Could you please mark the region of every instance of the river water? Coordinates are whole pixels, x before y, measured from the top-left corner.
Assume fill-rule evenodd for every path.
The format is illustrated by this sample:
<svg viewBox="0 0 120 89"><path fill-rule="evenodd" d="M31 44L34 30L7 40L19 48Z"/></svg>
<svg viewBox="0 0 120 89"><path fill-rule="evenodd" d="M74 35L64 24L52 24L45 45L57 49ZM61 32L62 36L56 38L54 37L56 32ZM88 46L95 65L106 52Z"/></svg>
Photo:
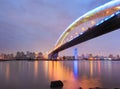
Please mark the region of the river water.
<svg viewBox="0 0 120 89"><path fill-rule="evenodd" d="M117 87L120 88L120 61L7 61L5 62L0 62L0 89L51 89L50 86L50 81L57 80L62 80L64 84L64 87L61 89L77 89L80 87L84 88L82 89L87 89L95 87L102 87L104 88L113 89Z"/></svg>

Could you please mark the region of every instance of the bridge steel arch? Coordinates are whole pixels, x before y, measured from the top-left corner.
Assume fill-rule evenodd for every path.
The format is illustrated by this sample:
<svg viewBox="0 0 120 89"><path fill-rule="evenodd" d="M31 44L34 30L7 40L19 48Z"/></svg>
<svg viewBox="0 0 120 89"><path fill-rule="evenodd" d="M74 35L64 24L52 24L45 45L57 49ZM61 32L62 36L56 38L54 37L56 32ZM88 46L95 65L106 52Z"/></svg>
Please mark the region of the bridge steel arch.
<svg viewBox="0 0 120 89"><path fill-rule="evenodd" d="M59 52L73 46L86 41L91 39L102 35L112 31L116 30L120 28L120 11L117 12L113 14L107 18L104 19L92 27L87 30L82 34L81 34L72 40L60 46L52 51L49 55L49 59L56 59L58 56L58 52Z"/></svg>
<svg viewBox="0 0 120 89"><path fill-rule="evenodd" d="M63 33L62 34L57 41L55 45L55 49L56 48L62 45L62 44L64 40L69 34L70 32L74 30L74 28L75 28L80 25L94 19L103 17L108 16L114 13L119 10L120 10L120 0L113 0L107 3L92 10L88 12L82 16L80 17L67 27Z"/></svg>

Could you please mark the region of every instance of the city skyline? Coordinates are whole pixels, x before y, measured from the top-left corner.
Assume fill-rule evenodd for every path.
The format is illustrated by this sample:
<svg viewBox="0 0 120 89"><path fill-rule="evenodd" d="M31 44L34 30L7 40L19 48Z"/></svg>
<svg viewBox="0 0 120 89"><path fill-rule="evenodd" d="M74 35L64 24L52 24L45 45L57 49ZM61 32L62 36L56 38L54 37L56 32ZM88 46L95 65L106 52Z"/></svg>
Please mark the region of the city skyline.
<svg viewBox="0 0 120 89"><path fill-rule="evenodd" d="M26 50L33 51L40 51L44 53L47 51L51 50L54 46L55 43L61 34L67 26L80 16L89 11L111 0L107 0L105 1L103 0L99 1L95 0L84 1L80 2L79 0L71 1L68 2L68 0L66 1L60 0L62 1L58 1L52 0L54 1L44 0L20 0L22 1L1 0L0 3L1 10L0 11L0 42L1 40L0 48L0 52L15 52L20 50L21 51L28 51ZM66 53L66 55L74 54L73 53L74 48L78 48L80 54L90 53L103 55L112 54L119 54L120 52L119 47L120 43L118 38L119 38L120 31L119 30L94 39L86 42L73 47L62 52L62 53ZM92 5L90 4L95 3Z"/></svg>
<svg viewBox="0 0 120 89"><path fill-rule="evenodd" d="M14 53L5 54L7 53L1 53L0 56L0 61L4 61L19 60L17 61L22 60L48 60L47 56L45 55L41 52L33 52L27 51L25 52L19 51L13 54ZM90 53L88 54L84 54L78 55L77 49L74 50L74 55L70 55L66 56L67 55L57 56L59 57L55 60L109 60L113 61L111 60L115 61L113 60L120 61L120 55L119 54L115 55L111 54L105 56L101 55L95 55Z"/></svg>

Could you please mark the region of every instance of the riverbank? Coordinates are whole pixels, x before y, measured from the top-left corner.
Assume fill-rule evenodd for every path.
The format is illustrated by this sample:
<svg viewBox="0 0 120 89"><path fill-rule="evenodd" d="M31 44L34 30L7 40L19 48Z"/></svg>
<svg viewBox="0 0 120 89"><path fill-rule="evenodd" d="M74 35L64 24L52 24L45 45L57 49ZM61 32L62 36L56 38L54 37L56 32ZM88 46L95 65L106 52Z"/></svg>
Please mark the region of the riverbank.
<svg viewBox="0 0 120 89"><path fill-rule="evenodd" d="M9 59L3 60L1 59L0 61L115 61L120 61L120 59L116 59L116 60L115 59L107 60L108 59L104 60L103 59L95 60L83 59L69 59L65 60L53 59L55 60L47 59Z"/></svg>

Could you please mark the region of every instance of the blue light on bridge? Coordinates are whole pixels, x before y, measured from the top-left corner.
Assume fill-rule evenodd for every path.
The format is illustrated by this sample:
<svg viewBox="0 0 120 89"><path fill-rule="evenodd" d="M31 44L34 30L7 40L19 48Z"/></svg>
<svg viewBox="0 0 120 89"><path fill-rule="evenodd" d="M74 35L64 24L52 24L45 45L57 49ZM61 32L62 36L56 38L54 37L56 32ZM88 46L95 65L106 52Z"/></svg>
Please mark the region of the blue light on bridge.
<svg viewBox="0 0 120 89"><path fill-rule="evenodd" d="M103 23L116 15L116 14L117 13L113 14L108 17L107 17L96 24L96 26L97 26ZM119 13L120 13L120 12L119 11Z"/></svg>
<svg viewBox="0 0 120 89"><path fill-rule="evenodd" d="M118 11L117 10L116 15L119 14L120 14L120 11Z"/></svg>
<svg viewBox="0 0 120 89"><path fill-rule="evenodd" d="M116 15L112 14L112 15L106 18L105 17L105 21L109 20L111 18Z"/></svg>
<svg viewBox="0 0 120 89"><path fill-rule="evenodd" d="M82 32L76 37L80 37L78 36L83 35L83 32Z"/></svg>
<svg viewBox="0 0 120 89"><path fill-rule="evenodd" d="M116 13L109 16L102 20L98 23L95 25L97 26L108 20L116 15L120 14L120 11L117 11Z"/></svg>
<svg viewBox="0 0 120 89"><path fill-rule="evenodd" d="M104 21L105 20L101 20L100 22L95 25L97 26L103 23Z"/></svg>
<svg viewBox="0 0 120 89"><path fill-rule="evenodd" d="M82 31L79 35L69 40L70 41L74 40L75 39L81 35L83 35L83 33Z"/></svg>
<svg viewBox="0 0 120 89"><path fill-rule="evenodd" d="M80 35L84 34L82 33L81 31Z"/></svg>

